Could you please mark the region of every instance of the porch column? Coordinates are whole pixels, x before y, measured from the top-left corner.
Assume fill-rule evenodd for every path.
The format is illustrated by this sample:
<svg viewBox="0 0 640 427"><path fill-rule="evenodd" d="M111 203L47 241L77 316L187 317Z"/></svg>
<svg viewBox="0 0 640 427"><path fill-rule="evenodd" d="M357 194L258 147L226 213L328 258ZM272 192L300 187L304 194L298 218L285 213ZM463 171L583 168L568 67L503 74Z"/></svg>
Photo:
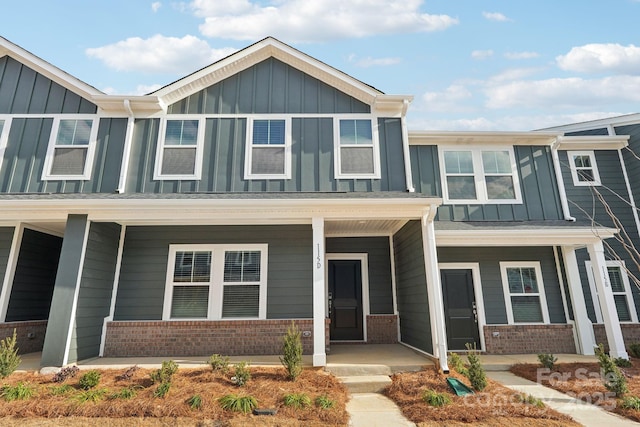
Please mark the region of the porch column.
<svg viewBox="0 0 640 427"><path fill-rule="evenodd" d="M426 280L429 303L430 318L434 356L438 358L440 367L443 372L448 372L447 353L447 344L443 296L438 264L433 218L435 215L435 208L429 213L422 216L422 224L423 253L425 262Z"/></svg>
<svg viewBox="0 0 640 427"><path fill-rule="evenodd" d="M325 319L325 265L324 267L325 253L324 217L312 217L313 241L313 344L313 366L326 366Z"/></svg>
<svg viewBox="0 0 640 427"><path fill-rule="evenodd" d="M611 357L628 359L628 355L626 351L623 337L608 274L607 268L604 256L603 242L599 241L597 243L589 244L587 247L592 265L594 279L596 287L609 347L609 353Z"/></svg>
<svg viewBox="0 0 640 427"><path fill-rule="evenodd" d="M577 260L574 247L564 246L561 248L565 266L568 287L574 315L574 325L578 342L576 346L579 354L590 355L594 355L594 348L596 344L592 323L587 314L585 299L579 273Z"/></svg>

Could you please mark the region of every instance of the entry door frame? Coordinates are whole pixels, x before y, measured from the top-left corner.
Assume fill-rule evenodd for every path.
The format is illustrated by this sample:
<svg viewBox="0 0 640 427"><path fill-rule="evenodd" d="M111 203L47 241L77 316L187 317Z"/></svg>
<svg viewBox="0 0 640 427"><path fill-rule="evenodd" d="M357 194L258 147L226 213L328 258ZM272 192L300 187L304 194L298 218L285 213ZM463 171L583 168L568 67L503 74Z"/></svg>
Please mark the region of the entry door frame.
<svg viewBox="0 0 640 427"><path fill-rule="evenodd" d="M326 253L325 258L325 318L328 317L329 310L328 306L329 280L329 261L334 260L351 260L360 261L361 269L361 283L362 307L363 317L362 321L363 329L363 340L345 341L340 342L367 342L367 317L370 313L369 294L368 258L368 253Z"/></svg>
<svg viewBox="0 0 640 427"><path fill-rule="evenodd" d="M486 320L484 306L484 301L482 291L480 271L479 263L438 263L439 274L441 270L452 269L471 270L474 290L474 298L476 303L476 307L478 320L478 329L481 348L479 350L484 352L486 348L484 334L484 327L486 324ZM443 286L441 282L439 286ZM444 289L443 291L443 299L444 297Z"/></svg>

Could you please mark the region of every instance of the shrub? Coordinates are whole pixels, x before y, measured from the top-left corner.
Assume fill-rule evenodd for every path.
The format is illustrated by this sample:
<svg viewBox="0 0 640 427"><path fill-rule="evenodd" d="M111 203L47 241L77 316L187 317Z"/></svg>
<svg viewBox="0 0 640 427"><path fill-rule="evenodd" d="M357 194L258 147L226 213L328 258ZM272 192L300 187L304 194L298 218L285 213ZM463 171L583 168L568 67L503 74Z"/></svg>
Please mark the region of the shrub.
<svg viewBox="0 0 640 427"><path fill-rule="evenodd" d="M431 406L437 407L441 407L451 403L451 398L447 395L443 393L439 393L433 390L428 389L428 390L423 391L422 396L423 401Z"/></svg>
<svg viewBox="0 0 640 427"><path fill-rule="evenodd" d="M292 407L296 409L302 409L307 407L311 405L311 400L309 396L304 393L292 393L285 395L283 399L285 406Z"/></svg>
<svg viewBox="0 0 640 427"><path fill-rule="evenodd" d="M541 409L544 408L544 403L539 399L531 395L519 394L515 394L514 398L516 402L522 403L534 406Z"/></svg>
<svg viewBox="0 0 640 427"><path fill-rule="evenodd" d="M539 361L543 367L553 370L554 366L558 359L552 354L538 354L537 356Z"/></svg>
<svg viewBox="0 0 640 427"><path fill-rule="evenodd" d="M610 356L605 353L602 344L599 344L595 351L602 373L603 382L605 387L619 397L626 393L628 390L626 379L620 370L616 365Z"/></svg>
<svg viewBox="0 0 640 427"><path fill-rule="evenodd" d="M461 357L456 353L451 352L449 353L448 362L449 368L452 368L457 372L465 376L468 376L468 371L466 367L465 368L464 363Z"/></svg>
<svg viewBox="0 0 640 427"><path fill-rule="evenodd" d="M487 381L485 372L480 362L479 356L474 344L473 346L467 342L466 347L468 351L467 357L469 362L468 374L467 376L473 388L478 391L482 391L487 385Z"/></svg>
<svg viewBox="0 0 640 427"><path fill-rule="evenodd" d="M138 366L133 366L129 368L125 371L125 372L115 377L116 380L119 381L130 380L133 376L135 372L139 369Z"/></svg>
<svg viewBox="0 0 640 427"><path fill-rule="evenodd" d="M13 386L7 385L3 386L0 390L0 394L6 401L23 400L29 399L35 395L35 388L28 383L19 382L17 385Z"/></svg>
<svg viewBox="0 0 640 427"><path fill-rule="evenodd" d="M96 370L92 370L87 372L81 376L78 383L80 387L84 390L88 390L96 387L99 383L101 377L101 373Z"/></svg>
<svg viewBox="0 0 640 427"><path fill-rule="evenodd" d="M231 378L232 382L238 386L242 386L246 384L251 378L251 374L248 367L249 365L246 361L242 361L235 365L235 369L234 376Z"/></svg>
<svg viewBox="0 0 640 427"><path fill-rule="evenodd" d="M635 358L640 358L640 343L635 343L630 345L629 350L630 355Z"/></svg>
<svg viewBox="0 0 640 427"><path fill-rule="evenodd" d="M154 390L153 395L154 397L163 398L167 395L171 386L171 384L168 380L167 382L163 382Z"/></svg>
<svg viewBox="0 0 640 427"><path fill-rule="evenodd" d="M70 366L63 368L57 373L53 376L52 381L57 383L64 382L66 379L75 377L79 371L79 368L76 366Z"/></svg>
<svg viewBox="0 0 640 427"><path fill-rule="evenodd" d="M237 412L248 413L252 411L257 405L257 401L254 397L250 396L241 396L232 394L228 394L219 398L219 402L222 408L222 409Z"/></svg>
<svg viewBox="0 0 640 427"><path fill-rule="evenodd" d="M640 410L640 398L635 396L625 396L623 399L621 404L623 409L625 409Z"/></svg>
<svg viewBox="0 0 640 427"><path fill-rule="evenodd" d="M301 339L301 333L293 321L283 338L283 356L279 358L286 370L288 378L293 381L299 376L302 371L302 353L303 351Z"/></svg>
<svg viewBox="0 0 640 427"><path fill-rule="evenodd" d="M202 405L202 400L201 395L197 394L188 399L186 403L190 406L191 409L201 409Z"/></svg>
<svg viewBox="0 0 640 427"><path fill-rule="evenodd" d="M60 384L62 385L52 386L49 389L51 394L55 396L62 395L66 394L74 390L69 384Z"/></svg>
<svg viewBox="0 0 640 427"><path fill-rule="evenodd" d="M17 369L21 361L16 344L17 339L16 334L16 329L14 328L12 336L4 339L0 341L0 377L3 378L7 377Z"/></svg>
<svg viewBox="0 0 640 427"><path fill-rule="evenodd" d="M101 400L106 396L107 390L103 388L97 389L92 389L85 390L73 396L73 398L81 403L90 402L97 402Z"/></svg>
<svg viewBox="0 0 640 427"><path fill-rule="evenodd" d="M150 376L154 383L166 383L170 382L172 377L178 369L178 364L171 360L167 361L163 361L161 368L151 373Z"/></svg>
<svg viewBox="0 0 640 427"><path fill-rule="evenodd" d="M223 373L227 373L229 369L229 357L226 357L219 354L214 354L208 359L208 363L211 367L213 371L218 371Z"/></svg>
<svg viewBox="0 0 640 427"><path fill-rule="evenodd" d="M121 399L125 400L134 398L137 394L135 388L131 387L124 387L117 392L112 394L110 397L113 399Z"/></svg>
<svg viewBox="0 0 640 427"><path fill-rule="evenodd" d="M627 359L620 357L618 358L616 358L613 360L616 366L619 367L624 367L626 368L631 367L633 366L631 362Z"/></svg>
<svg viewBox="0 0 640 427"><path fill-rule="evenodd" d="M329 398L328 395L324 394L319 396L315 399L315 405L320 408L323 409L329 409L335 406L335 401Z"/></svg>

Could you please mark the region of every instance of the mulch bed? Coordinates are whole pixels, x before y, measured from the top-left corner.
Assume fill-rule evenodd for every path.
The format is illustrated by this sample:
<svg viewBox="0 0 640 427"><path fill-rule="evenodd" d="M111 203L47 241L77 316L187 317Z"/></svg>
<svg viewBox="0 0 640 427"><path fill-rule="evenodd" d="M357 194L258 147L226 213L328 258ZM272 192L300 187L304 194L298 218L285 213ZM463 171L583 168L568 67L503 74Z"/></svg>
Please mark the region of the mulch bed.
<svg viewBox="0 0 640 427"><path fill-rule="evenodd" d="M408 419L422 426L450 426L471 423L478 425L515 427L520 426L579 426L571 418L547 407L539 408L534 405L518 402L517 397L520 393L507 388L489 379L487 387L481 392L463 397L456 396L446 382L447 376L453 376L469 386L468 379L452 370L450 374L444 375L431 366L422 371L396 374L392 378L393 383L385 390L385 394L397 404ZM422 391L427 389L446 394L452 399L452 403L442 407L432 407L421 400Z"/></svg>
<svg viewBox="0 0 640 427"><path fill-rule="evenodd" d="M252 425L258 426L329 425L345 425L348 420L346 405L348 395L345 387L334 377L318 369L305 369L295 382L287 380L284 368L256 368L250 368L252 379L242 387L234 386L229 377L206 368L192 369L182 368L173 376L169 393L163 398L152 396L158 385L151 382L149 369L137 369L131 378L118 381L117 377L127 370L101 370L102 376L98 388L106 389L104 398L97 402L80 402L74 397L81 393L78 384L79 377L86 371L82 371L74 378L67 379L63 384L69 384L73 389L63 395L54 395L51 388L60 384L52 382L53 375L42 375L35 373L14 373L2 381L2 386L28 383L35 387L36 393L34 397L24 400L6 401L0 398L0 424L9 425L13 421L40 419L41 424L32 425L45 425L43 418L53 419L63 417L73 425L74 419L83 420L101 417L100 425L120 425L118 419L122 419L123 425L172 425L229 426ZM258 400L258 408L277 408L276 416L254 416L223 410L217 400L225 394L251 395ZM320 409L313 405L305 409L294 409L283 405L283 396L290 393L306 393L312 400L321 395L326 395L336 403L331 409ZM132 386L136 391L136 396L130 399L112 398L113 393ZM186 400L197 394L201 395L203 403L201 409L191 409ZM146 424L148 417L154 418L155 423ZM16 425L30 425L23 421Z"/></svg>
<svg viewBox="0 0 640 427"><path fill-rule="evenodd" d="M640 422L640 411L623 409L620 404L620 400L615 398L604 386L601 377L600 368L597 363L563 363L556 365L551 372L543 371L541 365L533 364L519 364L512 367L511 372L519 376L541 384L587 402L598 405L608 410L619 414L627 418ZM631 359L633 367L625 368L620 368L627 379L627 384L629 389L628 396L640 396L640 359Z"/></svg>

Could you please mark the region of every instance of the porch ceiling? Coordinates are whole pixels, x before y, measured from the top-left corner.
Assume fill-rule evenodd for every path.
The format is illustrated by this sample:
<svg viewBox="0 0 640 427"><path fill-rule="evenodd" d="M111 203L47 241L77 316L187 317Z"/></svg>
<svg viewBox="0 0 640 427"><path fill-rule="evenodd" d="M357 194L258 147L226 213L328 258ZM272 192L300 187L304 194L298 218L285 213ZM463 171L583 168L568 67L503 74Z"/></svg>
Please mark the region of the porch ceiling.
<svg viewBox="0 0 640 427"><path fill-rule="evenodd" d="M390 235L402 228L407 221L406 219L386 219L382 220L329 220L325 222L325 234L328 236L357 236Z"/></svg>

